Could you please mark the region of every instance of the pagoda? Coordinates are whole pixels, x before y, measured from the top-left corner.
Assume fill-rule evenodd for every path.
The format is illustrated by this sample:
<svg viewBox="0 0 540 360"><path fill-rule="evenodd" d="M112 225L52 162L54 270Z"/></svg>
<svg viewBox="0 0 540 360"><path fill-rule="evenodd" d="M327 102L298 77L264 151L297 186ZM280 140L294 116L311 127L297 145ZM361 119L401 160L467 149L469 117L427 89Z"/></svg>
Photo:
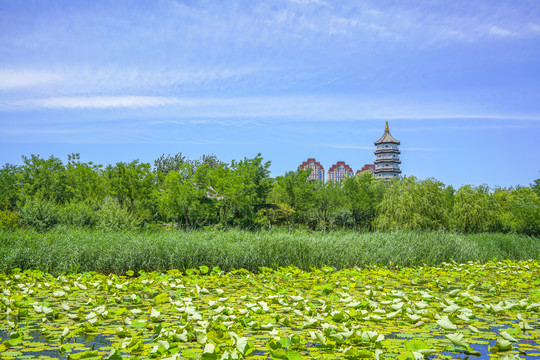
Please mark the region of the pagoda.
<svg viewBox="0 0 540 360"><path fill-rule="evenodd" d="M399 149L400 141L396 140L390 133L388 123L388 121L386 121L385 131L381 138L375 142L376 148L375 152L376 158L374 162L375 166L374 174L378 178L387 179L400 176L401 172L399 165L401 161L399 157L401 153Z"/></svg>

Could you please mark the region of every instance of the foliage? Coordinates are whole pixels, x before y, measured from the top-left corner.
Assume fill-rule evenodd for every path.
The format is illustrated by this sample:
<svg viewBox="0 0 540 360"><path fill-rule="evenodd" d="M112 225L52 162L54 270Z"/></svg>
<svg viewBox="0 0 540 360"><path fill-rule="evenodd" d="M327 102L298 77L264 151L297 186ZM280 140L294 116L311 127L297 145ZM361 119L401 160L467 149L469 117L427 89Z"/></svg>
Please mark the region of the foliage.
<svg viewBox="0 0 540 360"><path fill-rule="evenodd" d="M98 218L96 211L94 207L84 203L72 202L60 208L59 213L59 222L64 225L70 226L83 227L92 227L96 225Z"/></svg>
<svg viewBox="0 0 540 360"><path fill-rule="evenodd" d="M104 230L125 230L134 229L140 225L140 221L134 214L123 208L115 198L107 197L101 203L97 212L96 211L97 227Z"/></svg>
<svg viewBox="0 0 540 360"><path fill-rule="evenodd" d="M173 156L169 155L162 154L159 158L154 161L154 173L160 173L166 175L172 171L179 171L182 166L186 164L186 157L181 154L183 153L179 153Z"/></svg>
<svg viewBox="0 0 540 360"><path fill-rule="evenodd" d="M270 204L269 206L258 211L257 216L257 222L258 224L271 229L273 225L285 225L289 220L294 211L291 207L285 204Z"/></svg>
<svg viewBox="0 0 540 360"><path fill-rule="evenodd" d="M446 202L447 198L444 191L444 184L433 179L428 179L421 181L412 176L395 181L389 182L386 189L381 202L377 207L377 216L375 220L376 227L381 230L392 230L396 229L415 230L436 230L445 228L448 221L447 206Z"/></svg>
<svg viewBox="0 0 540 360"><path fill-rule="evenodd" d="M535 179L533 183L531 184L530 185L531 189L535 192L538 197L540 197L540 179Z"/></svg>
<svg viewBox="0 0 540 360"><path fill-rule="evenodd" d="M20 168L16 166L9 164L5 164L0 170L0 210L14 210L17 208L18 192L18 187L17 189Z"/></svg>
<svg viewBox="0 0 540 360"><path fill-rule="evenodd" d="M330 213L334 212L341 207L344 201L342 194L341 187L333 182L330 181L325 183L319 182L315 182L313 188L313 202L318 212L319 221L317 225L317 229L326 230L329 224L329 217Z"/></svg>
<svg viewBox="0 0 540 360"><path fill-rule="evenodd" d="M373 226L373 222L375 218L377 205L381 202L384 192L384 183L375 178L373 174L369 171L364 171L353 177L348 177L344 180L343 189L347 207L351 213L355 227L359 229L371 230Z"/></svg>
<svg viewBox="0 0 540 360"><path fill-rule="evenodd" d="M66 189L66 171L60 159L52 156L47 159L43 159L38 155L31 155L30 158L23 156L23 164L18 173L18 197L23 203L32 199L50 201L59 204L65 203L70 198Z"/></svg>
<svg viewBox="0 0 540 360"><path fill-rule="evenodd" d="M303 170L299 168L295 171L291 171L282 176L278 176L274 186L270 195L271 202L277 204L284 204L293 210L290 214L289 225L292 225L292 221L294 218L294 213L298 219L300 214L308 209L313 200L313 187L315 182L309 179L309 176L311 169Z"/></svg>
<svg viewBox="0 0 540 360"><path fill-rule="evenodd" d="M18 225L20 220L19 219L19 214L16 212L8 210L0 210L0 229L7 229L5 230L15 229Z"/></svg>
<svg viewBox="0 0 540 360"><path fill-rule="evenodd" d="M129 163L119 162L114 166L110 165L106 167L105 172L109 195L115 197L121 206L125 206L134 212L136 200L142 204L151 201L153 190L154 177L151 171L149 163L140 163L137 159Z"/></svg>
<svg viewBox="0 0 540 360"><path fill-rule="evenodd" d="M160 211L166 218L181 222L188 226L192 226L194 222L192 214L196 209L196 205L200 198L203 194L202 189L198 188L198 185L194 183L193 175L191 171L191 167L187 164L183 164L178 166L178 170L168 172L163 183L159 198L159 207Z"/></svg>
<svg viewBox="0 0 540 360"><path fill-rule="evenodd" d="M540 298L538 293L540 264L537 260L519 262L507 261L471 262L466 264L446 263L431 267L427 266L394 269L377 266L336 270L327 266L306 272L291 266L251 273L243 269L227 272L217 267L202 266L184 270L172 269L166 272L126 271L122 274L75 272L58 276L43 271L14 269L0 275L2 325L0 351L2 358L66 357L70 359L118 359L137 358L176 359L338 359L411 359L477 357L492 358L500 353L507 359L521 358L524 353L534 358L534 350L538 349L540 331L535 325L540 307Z"/></svg>
<svg viewBox="0 0 540 360"><path fill-rule="evenodd" d="M50 229L59 223L60 218L59 209L52 201L36 199L34 200L27 200L20 210L20 222L23 226L32 228L41 232Z"/></svg>
<svg viewBox="0 0 540 360"><path fill-rule="evenodd" d="M197 228L210 227L217 229L234 227L252 230L286 226L290 229L380 231L411 230L442 230L462 233L499 232L540 236L539 185L540 179L535 180L530 186L491 190L484 186L464 185L458 191L434 179L420 180L414 177L396 178L386 181L375 178L368 170L344 179L341 183L321 182L309 178L311 169L291 171L275 178L270 176L270 162L263 159L261 155L227 163L220 160L214 155L204 155L196 159L190 159L180 153L173 155L162 155L154 161L154 168L137 160L105 166L83 161L78 153L68 155L66 164L52 155L48 159L35 155L24 157L22 166L6 164L0 170L0 210L19 212L27 201L43 201L59 207L61 223L92 227L98 222L88 209L99 209L101 204L114 200L122 216L130 218L128 228L138 224L146 229L160 228L162 223L173 223L182 228ZM117 228L109 218L102 227Z"/></svg>
<svg viewBox="0 0 540 360"><path fill-rule="evenodd" d="M486 231L493 215L490 209L490 200L487 187L479 186L464 185L457 191L454 199L454 203L452 211L452 228L457 231L464 233L479 232Z"/></svg>
<svg viewBox="0 0 540 360"><path fill-rule="evenodd" d="M511 192L511 196L508 200L506 208L507 212L513 220L514 228L514 232L532 235L540 235L540 196L530 188L520 187Z"/></svg>
<svg viewBox="0 0 540 360"><path fill-rule="evenodd" d="M96 165L91 162L87 163L81 162L79 154L70 154L68 157L68 162L66 165L66 171L65 175L66 179L66 189L67 197L72 202L98 203L104 196L105 194L105 180L101 175L102 169L102 165Z"/></svg>

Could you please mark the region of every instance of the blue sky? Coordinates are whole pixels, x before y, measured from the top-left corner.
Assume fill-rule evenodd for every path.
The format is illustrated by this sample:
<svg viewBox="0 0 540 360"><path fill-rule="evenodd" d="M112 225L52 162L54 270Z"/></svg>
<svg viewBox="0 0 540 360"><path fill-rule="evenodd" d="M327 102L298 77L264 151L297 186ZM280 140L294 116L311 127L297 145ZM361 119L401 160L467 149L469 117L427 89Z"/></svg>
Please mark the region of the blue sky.
<svg viewBox="0 0 540 360"><path fill-rule="evenodd" d="M58 156L65 161L68 153L80 152L82 160L105 164L136 159L149 163L161 155L181 152L191 158L212 153L226 161L260 154L270 162L273 177L295 168L309 157L316 157L327 169L340 159L356 170L373 161L374 142L383 134L385 121L389 121L391 133L401 142L403 174L425 178L432 177L457 187L463 184L498 186L527 185L540 176L540 1L344 1L310 0L250 1L22 1L0 0L0 163L20 164L22 155Z"/></svg>

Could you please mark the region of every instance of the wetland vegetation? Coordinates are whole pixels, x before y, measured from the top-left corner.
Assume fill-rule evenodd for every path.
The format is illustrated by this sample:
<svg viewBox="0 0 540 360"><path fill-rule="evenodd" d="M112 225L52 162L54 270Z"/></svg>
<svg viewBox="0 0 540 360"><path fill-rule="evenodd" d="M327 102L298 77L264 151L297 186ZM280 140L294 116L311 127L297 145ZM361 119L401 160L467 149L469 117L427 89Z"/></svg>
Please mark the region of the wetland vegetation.
<svg viewBox="0 0 540 360"><path fill-rule="evenodd" d="M457 264L453 263L391 270L383 267L351 268L337 271L328 267L305 272L295 267L273 269L263 268L256 274L243 270L225 272L218 268L201 267L184 271L172 270L165 272L128 271L125 276L87 272L56 276L36 270L20 271L16 269L0 276L0 331L3 341L0 347L3 359L41 358L98 359L158 358L163 359L362 359L448 359L467 356L472 358L533 359L540 357L539 327L540 299L540 264L537 260Z"/></svg>
<svg viewBox="0 0 540 360"><path fill-rule="evenodd" d="M540 349L540 178L528 187L488 189L484 186L465 185L456 190L434 179L419 180L412 176L383 183L367 172L348 178L340 185L309 180L309 171L297 170L271 179L268 164L260 156L226 164L209 155L192 161L180 155L157 158L153 166L137 161L104 166L81 162L78 154L71 154L66 165L57 158L23 157L23 166L5 165L0 171L0 350L2 359L60 358L65 359L255 359L424 359L469 357L474 358L539 359Z"/></svg>
<svg viewBox="0 0 540 360"><path fill-rule="evenodd" d="M33 230L0 231L0 272L9 272L14 268L39 270L55 274L94 271L106 274L112 273L123 274L128 270L165 271L173 269L184 270L201 266L218 267L226 271L242 268L255 273L262 267L272 268L294 266L304 270L326 266L337 268L368 267L372 265L381 265L389 268L419 266L424 264L433 266L452 261L463 263L470 261L486 262L492 259L509 260L540 259L540 241L535 237L511 234L474 234L466 235L441 232L416 232L412 231L359 233L354 231L338 231L326 232L299 230L293 231L248 231L235 229L215 231L206 230L188 231L108 231L93 229L59 227L43 233Z"/></svg>

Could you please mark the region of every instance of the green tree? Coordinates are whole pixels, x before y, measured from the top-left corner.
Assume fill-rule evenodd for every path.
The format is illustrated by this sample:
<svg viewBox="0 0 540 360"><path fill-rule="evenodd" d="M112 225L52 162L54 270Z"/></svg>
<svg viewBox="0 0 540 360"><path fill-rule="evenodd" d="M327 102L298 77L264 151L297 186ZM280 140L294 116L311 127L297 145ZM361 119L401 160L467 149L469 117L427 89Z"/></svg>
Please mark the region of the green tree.
<svg viewBox="0 0 540 360"><path fill-rule="evenodd" d="M129 163L119 162L114 165L108 165L104 172L107 179L108 193L117 199L121 207L128 207L130 211L134 212L136 202L139 203L142 209L151 202L154 191L154 176L151 171L150 164L146 163L140 163L138 159Z"/></svg>
<svg viewBox="0 0 540 360"><path fill-rule="evenodd" d="M379 180L369 171L363 171L353 177L349 177L345 178L342 185L345 199L345 204L351 213L356 228L359 229L371 230L373 222L375 218L377 205L382 201L385 187L383 182Z"/></svg>
<svg viewBox="0 0 540 360"><path fill-rule="evenodd" d="M533 189L528 187L519 187L515 189L496 189L492 195L494 206L494 224L490 230L502 232L513 232L531 235L540 235L540 199Z"/></svg>
<svg viewBox="0 0 540 360"><path fill-rule="evenodd" d="M37 199L28 199L20 209L20 223L24 226L33 228L38 231L44 231L52 228L60 221L59 207L50 200L44 200L35 198Z"/></svg>
<svg viewBox="0 0 540 360"><path fill-rule="evenodd" d="M329 215L343 205L343 192L340 185L330 181L324 183L316 180L313 185L313 202L318 214L318 228L323 230L327 229L329 222Z"/></svg>
<svg viewBox="0 0 540 360"><path fill-rule="evenodd" d="M25 202L31 199L39 199L53 202L59 204L66 203L69 199L69 195L66 189L66 171L62 161L58 158L51 156L47 159L43 159L38 155L33 154L29 157L23 156L23 164L18 173L19 199Z"/></svg>
<svg viewBox="0 0 540 360"><path fill-rule="evenodd" d="M309 179L309 175L312 169L304 170L299 168L295 171L290 171L282 176L278 176L275 181L275 184L270 195L271 202L278 205L280 204L284 204L291 208L293 212L290 212L289 227L291 227L295 217L297 217L306 211L313 203L313 188L315 181Z"/></svg>
<svg viewBox="0 0 540 360"><path fill-rule="evenodd" d="M0 210L8 210L12 211L16 209L17 205L18 195L18 189L19 185L18 181L20 168L17 166L9 164L5 164L0 170Z"/></svg>
<svg viewBox="0 0 540 360"><path fill-rule="evenodd" d="M375 220L376 228L383 230L395 230L399 229L416 230L434 230L443 229L447 226L448 220L447 198L444 193L444 184L434 179L427 179L419 182L416 177L412 176L389 181L382 200L377 207L377 216Z"/></svg>
<svg viewBox="0 0 540 360"><path fill-rule="evenodd" d="M512 192L512 198L510 201L510 207L512 214L517 221L518 232L524 234L537 236L540 235L540 197L531 188L523 187L519 187Z"/></svg>
<svg viewBox="0 0 540 360"><path fill-rule="evenodd" d="M539 198L540 196L540 179L536 179L532 184L530 184L531 189L536 193Z"/></svg>
<svg viewBox="0 0 540 360"><path fill-rule="evenodd" d="M66 183L66 196L72 201L76 202L97 203L105 196L105 180L101 177L102 165L96 165L92 162L86 163L80 161L80 156L77 152L72 154L68 155L68 161L66 165L66 171L65 175Z"/></svg>
<svg viewBox="0 0 540 360"><path fill-rule="evenodd" d="M259 153L255 158L250 159L246 158L238 162L234 161L231 162L231 169L234 173L233 178L236 178L238 188L235 194L237 197L233 203L235 206L235 215L240 223L244 226L252 226L255 220L255 213L266 206L268 202L268 196L272 188L273 182L270 176L269 168L270 162L263 162L263 159Z"/></svg>
<svg viewBox="0 0 540 360"><path fill-rule="evenodd" d="M181 152L173 156L169 155L162 154L159 158L154 161L154 172L163 174L165 177L169 172L174 171L179 171L182 166L190 161L185 158Z"/></svg>
<svg viewBox="0 0 540 360"><path fill-rule="evenodd" d="M227 164L218 159L216 155L212 154L208 155L207 154L203 154L199 159L189 161L192 167L192 169L195 169L202 165L204 165L210 168L217 168L222 165L227 165Z"/></svg>
<svg viewBox="0 0 540 360"><path fill-rule="evenodd" d="M229 213L232 208L240 205L243 200L241 197L243 184L241 178L226 164L221 164L216 168L204 164L198 167L196 175L196 185L204 192L206 200L210 200L217 210L220 221L223 225L228 226L229 220Z"/></svg>
<svg viewBox="0 0 540 360"><path fill-rule="evenodd" d="M455 193L453 208L451 214L451 220L452 228L456 231L464 233L473 233L487 231L489 225L492 221L493 214L490 208L490 196L488 186L480 186L464 185Z"/></svg>
<svg viewBox="0 0 540 360"><path fill-rule="evenodd" d="M101 203L100 207L96 213L96 224L98 228L109 231L128 230L136 229L141 224L141 219L135 214L119 204L118 199L108 196L106 196Z"/></svg>
<svg viewBox="0 0 540 360"><path fill-rule="evenodd" d="M193 177L190 164L184 163L178 167L178 171L170 171L166 176L163 183L163 187L160 191L159 202L159 206L160 210L167 218L172 219L187 226L194 226L195 219L193 217L193 213L199 203L199 199L202 195L202 190L195 185L193 181Z"/></svg>

